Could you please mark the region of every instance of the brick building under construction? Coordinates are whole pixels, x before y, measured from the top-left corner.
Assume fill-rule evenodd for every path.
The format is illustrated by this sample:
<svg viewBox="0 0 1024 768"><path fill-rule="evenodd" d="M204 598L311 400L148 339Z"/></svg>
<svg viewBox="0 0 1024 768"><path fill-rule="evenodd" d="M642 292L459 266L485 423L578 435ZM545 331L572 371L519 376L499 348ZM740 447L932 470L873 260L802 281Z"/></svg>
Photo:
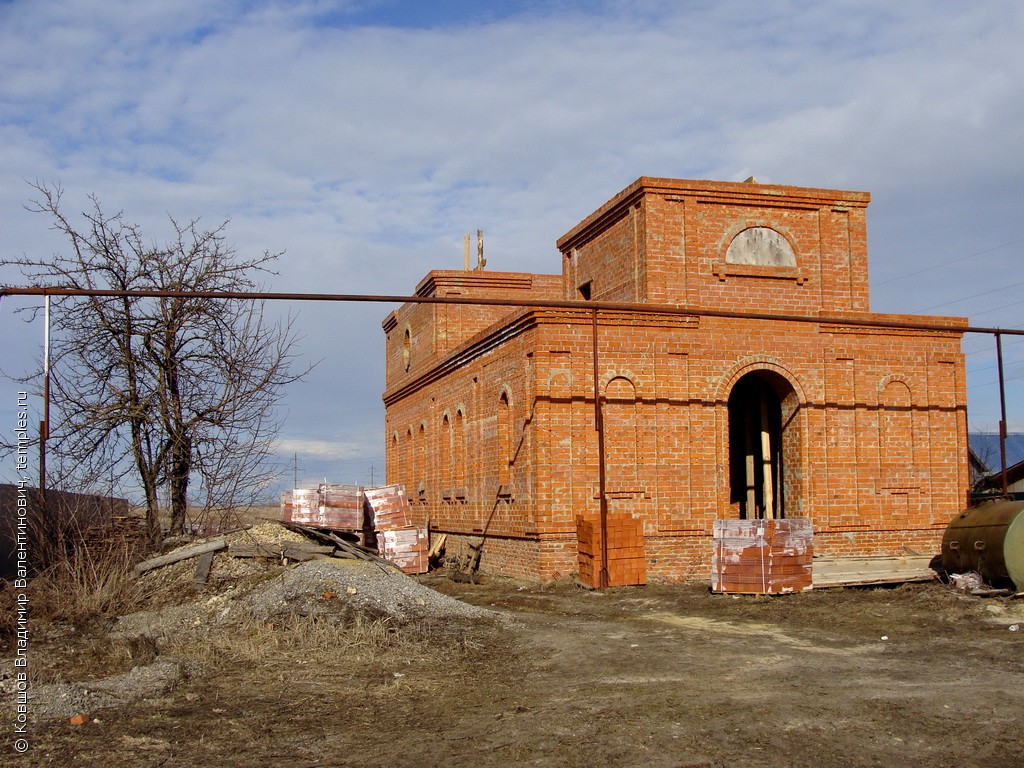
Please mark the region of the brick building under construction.
<svg viewBox="0 0 1024 768"><path fill-rule="evenodd" d="M606 514L636 519L647 576L669 579L708 575L714 520L807 517L813 522L815 552L839 556L937 552L946 524L961 508L968 490L965 371L960 345L964 318L883 315L869 312L866 231L867 193L743 183L696 181L641 177L557 241L563 263L560 275L473 271L431 271L416 288L416 296L589 302L575 308L408 303L385 318L387 482L404 484L415 513L437 534L446 533L449 552L480 546L481 570L537 579L569 575L579 568L578 522L599 515L602 480L594 391L600 392Z"/></svg>

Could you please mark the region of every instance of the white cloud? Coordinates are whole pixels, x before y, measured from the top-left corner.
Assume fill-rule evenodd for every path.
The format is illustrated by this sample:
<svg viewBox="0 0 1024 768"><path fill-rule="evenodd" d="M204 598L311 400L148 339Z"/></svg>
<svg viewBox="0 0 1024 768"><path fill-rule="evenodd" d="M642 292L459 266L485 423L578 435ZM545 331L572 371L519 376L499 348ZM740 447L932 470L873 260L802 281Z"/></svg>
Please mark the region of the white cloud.
<svg viewBox="0 0 1024 768"><path fill-rule="evenodd" d="M324 460L338 460L355 459L365 455L367 446L364 444L339 441L304 439L284 439L277 442L276 449L279 454L286 455L297 454L303 458L312 458Z"/></svg>
<svg viewBox="0 0 1024 768"><path fill-rule="evenodd" d="M875 196L869 217L873 275L879 283L956 256L1014 240L1024 198L1023 81L1024 5L1013 2L804 2L503 4L481 23L464 14L451 23L425 23L421 5L343 2L97 2L93 0L21 0L0 5L0 223L6 255L58 248L42 221L21 209L30 192L23 179L60 180L74 206L90 191L160 237L168 214L215 223L230 217L228 236L242 250L287 250L275 287L290 290L408 293L428 269L461 264L461 234L483 228L493 268L547 272L560 269L554 239L640 174L740 180L750 175L780 183L865 189ZM333 361L361 357L368 373L358 391L367 412L379 413L380 321L386 307L302 309L308 355ZM983 291L1018 261L1019 247L984 254L969 270L958 264L875 287L875 309L904 311ZM288 405L293 415L336 393L335 365L324 364ZM1019 307L986 316L986 324L1019 324ZM956 310L983 312L996 304L977 300Z"/></svg>

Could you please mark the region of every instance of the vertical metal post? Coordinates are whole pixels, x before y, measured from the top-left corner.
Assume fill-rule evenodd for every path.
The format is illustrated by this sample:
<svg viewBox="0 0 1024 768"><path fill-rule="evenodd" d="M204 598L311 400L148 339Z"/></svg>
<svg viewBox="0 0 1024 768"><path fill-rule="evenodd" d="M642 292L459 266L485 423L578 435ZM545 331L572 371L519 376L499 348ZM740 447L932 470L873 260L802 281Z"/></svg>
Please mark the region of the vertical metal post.
<svg viewBox="0 0 1024 768"><path fill-rule="evenodd" d="M43 407L39 430L39 487L38 491L40 512L41 518L40 523L41 529L45 530L47 521L46 498L47 475L46 466L46 445L49 430L50 368L49 352L50 348L50 298L47 294L44 299L44 333L43 356Z"/></svg>
<svg viewBox="0 0 1024 768"><path fill-rule="evenodd" d="M599 374L598 339L597 309L592 310L592 338L593 384L595 419L595 429L597 434L598 450L598 469L601 549L601 568L599 574L599 588L605 588L609 587L608 562L607 519L608 512L606 490L604 429L601 404Z"/></svg>
<svg viewBox="0 0 1024 768"><path fill-rule="evenodd" d="M1001 334L996 331L995 336L997 356L998 379L1000 403L1000 413L999 436L1002 495L1008 495L1008 486L1006 456L1006 447L1007 425L1003 361L1001 339Z"/></svg>

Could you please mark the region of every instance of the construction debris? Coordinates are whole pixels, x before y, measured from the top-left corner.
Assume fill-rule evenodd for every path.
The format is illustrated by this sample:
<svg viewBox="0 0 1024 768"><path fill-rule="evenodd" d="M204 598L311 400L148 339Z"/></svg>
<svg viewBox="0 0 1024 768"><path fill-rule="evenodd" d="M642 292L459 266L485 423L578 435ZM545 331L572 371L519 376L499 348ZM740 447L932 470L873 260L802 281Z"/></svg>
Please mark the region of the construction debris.
<svg viewBox="0 0 1024 768"><path fill-rule="evenodd" d="M257 557L278 559L299 562L310 560L322 555L331 556L335 551L335 546L319 545L310 542L296 542L292 543L263 543L231 545L228 549L228 554L232 557Z"/></svg>

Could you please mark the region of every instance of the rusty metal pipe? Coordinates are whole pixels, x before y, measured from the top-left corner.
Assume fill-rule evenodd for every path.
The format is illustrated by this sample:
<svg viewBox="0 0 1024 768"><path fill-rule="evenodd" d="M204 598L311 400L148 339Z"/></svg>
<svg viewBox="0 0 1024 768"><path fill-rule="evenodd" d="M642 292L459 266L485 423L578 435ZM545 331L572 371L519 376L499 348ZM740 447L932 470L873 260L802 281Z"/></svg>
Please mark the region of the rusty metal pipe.
<svg viewBox="0 0 1024 768"><path fill-rule="evenodd" d="M73 296L232 299L275 301L320 301L324 302L453 304L551 309L576 309L654 314L683 315L853 326L960 333L975 333L1015 335L1024 336L1024 330L969 326L950 323L893 321L823 315L797 315L777 313L759 313L696 308L674 305L566 300L524 300L504 298L453 296L406 296L392 295L261 292L140 290L88 289L49 287L10 287L0 289L0 298L11 296Z"/></svg>
<svg viewBox="0 0 1024 768"><path fill-rule="evenodd" d="M1006 409L1002 348L1000 331L995 334L1000 405L1000 412L999 437L1002 495L1006 496L1008 492L1008 485L1006 455L1007 420Z"/></svg>
<svg viewBox="0 0 1024 768"><path fill-rule="evenodd" d="M592 348L595 425L598 447L599 510L601 539L601 554L602 560L598 580L598 587L603 588L609 587L608 558L607 516L606 478L605 465L605 448L603 416L601 405L599 373L598 330L598 311L595 307L592 313Z"/></svg>

